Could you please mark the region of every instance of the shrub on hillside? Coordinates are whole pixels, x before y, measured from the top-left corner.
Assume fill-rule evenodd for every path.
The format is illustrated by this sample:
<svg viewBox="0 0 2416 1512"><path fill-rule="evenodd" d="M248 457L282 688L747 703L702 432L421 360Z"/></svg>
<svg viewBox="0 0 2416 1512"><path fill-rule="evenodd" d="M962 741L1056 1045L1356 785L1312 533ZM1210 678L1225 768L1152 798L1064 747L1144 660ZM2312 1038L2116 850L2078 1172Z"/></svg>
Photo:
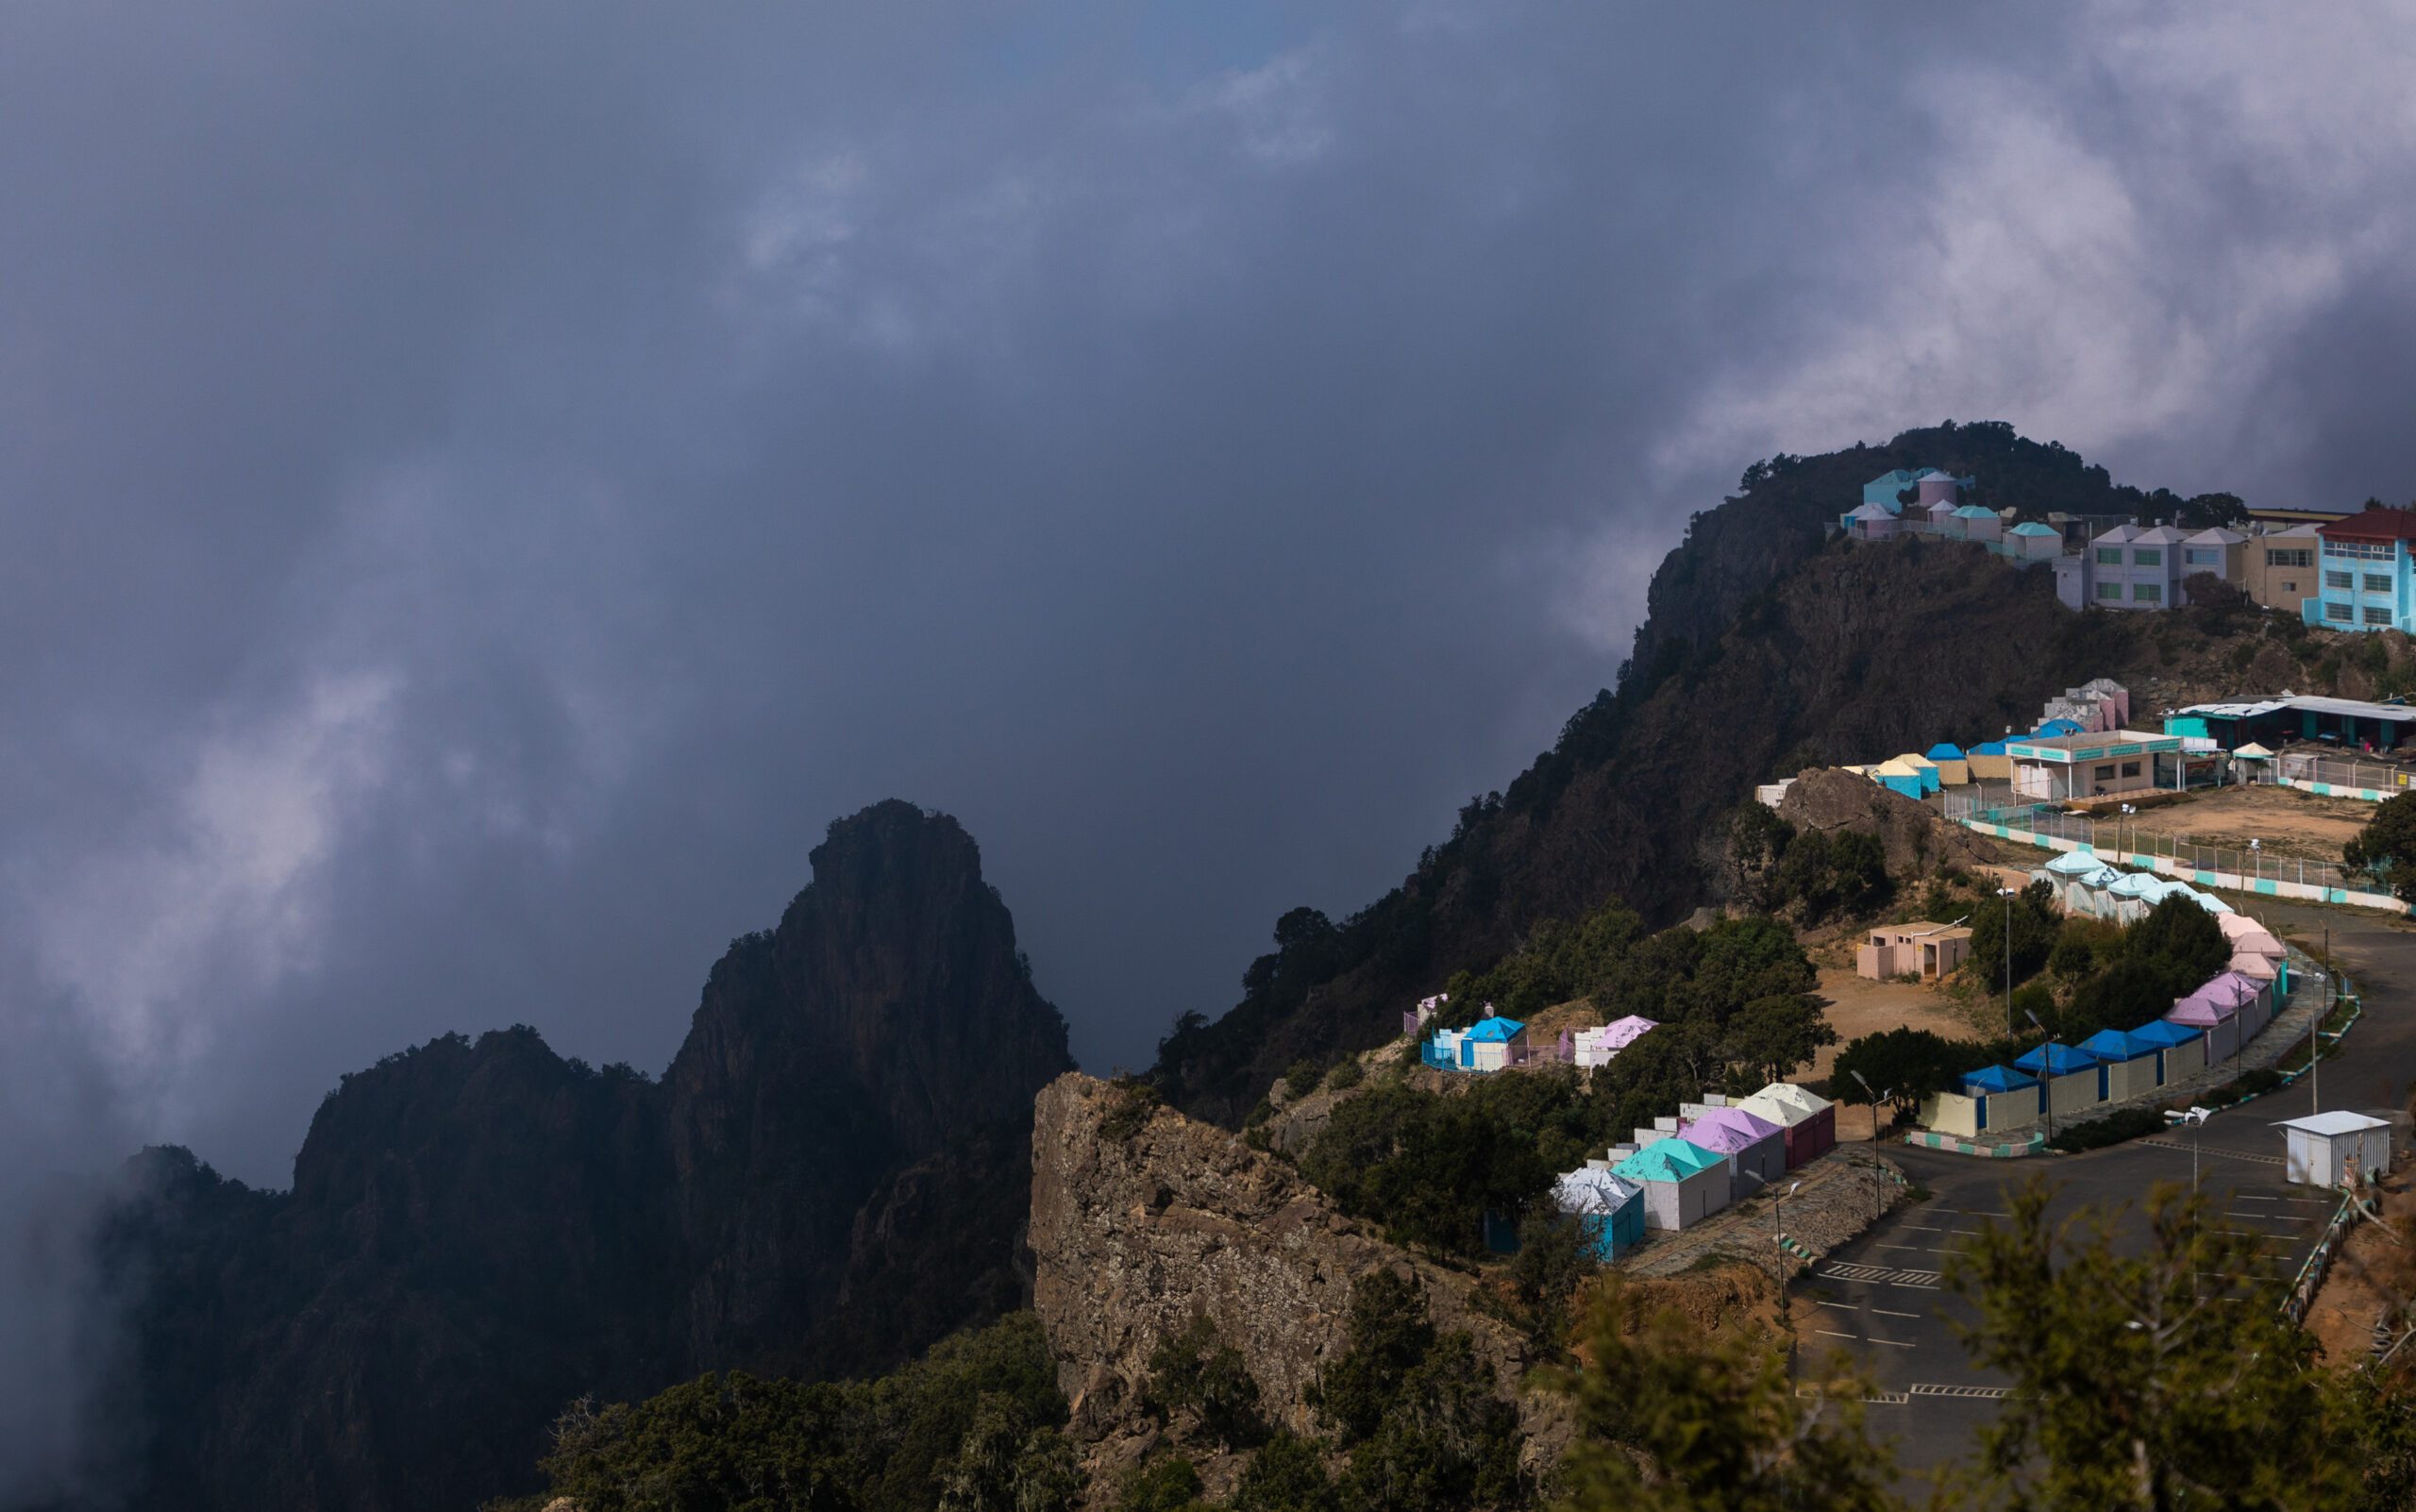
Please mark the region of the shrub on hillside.
<svg viewBox="0 0 2416 1512"><path fill-rule="evenodd" d="M2051 1149L2072 1152L2102 1148L2162 1131L2166 1126L2161 1108L2136 1107L2120 1110L2113 1114L2061 1128L2048 1143Z"/></svg>

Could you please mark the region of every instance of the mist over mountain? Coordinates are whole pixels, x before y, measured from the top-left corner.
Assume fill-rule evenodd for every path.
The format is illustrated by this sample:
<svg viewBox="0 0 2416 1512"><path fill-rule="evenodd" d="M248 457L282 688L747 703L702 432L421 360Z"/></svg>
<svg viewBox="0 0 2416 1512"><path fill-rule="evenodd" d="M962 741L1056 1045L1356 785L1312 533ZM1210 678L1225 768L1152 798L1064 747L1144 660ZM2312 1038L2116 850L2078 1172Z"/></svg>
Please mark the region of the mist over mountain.
<svg viewBox="0 0 2416 1512"><path fill-rule="evenodd" d="M561 1058L528 1028L443 1036L346 1078L319 1108L288 1192L260 1191L218 1176L190 1151L154 1149L135 1163L137 1192L104 1231L107 1270L132 1303L128 1349L96 1442L131 1505L198 1508L460 1508L528 1483L550 1419L575 1397L642 1394L708 1368L819 1375L877 1370L1016 1303L1032 1093L1070 1065L1062 1018L1033 989L1004 903L982 878L975 844L954 820L891 800L834 824L812 857L814 877L772 930L740 938L713 968L681 1051L662 1079Z"/></svg>

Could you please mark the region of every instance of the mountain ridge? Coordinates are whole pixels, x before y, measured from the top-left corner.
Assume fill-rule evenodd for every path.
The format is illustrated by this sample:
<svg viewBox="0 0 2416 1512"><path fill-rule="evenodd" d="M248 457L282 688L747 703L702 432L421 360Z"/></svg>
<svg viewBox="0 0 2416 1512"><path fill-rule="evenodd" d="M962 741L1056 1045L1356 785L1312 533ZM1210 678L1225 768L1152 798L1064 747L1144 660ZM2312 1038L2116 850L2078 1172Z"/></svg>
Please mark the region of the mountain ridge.
<svg viewBox="0 0 2416 1512"><path fill-rule="evenodd" d="M1033 988L1002 899L981 878L978 848L955 820L893 799L834 823L778 927L735 940L710 973L686 1040L661 1081L564 1059L527 1027L434 1039L344 1078L313 1116L289 1192L260 1192L218 1176L188 1151L148 1151L131 1163L138 1191L107 1226L101 1257L133 1307L130 1361L107 1408L139 1470L130 1500L165 1508L464 1506L529 1485L546 1422L578 1396L644 1394L711 1368L815 1374L881 1369L1015 1302L1032 1094L1071 1065L1063 1020Z"/></svg>

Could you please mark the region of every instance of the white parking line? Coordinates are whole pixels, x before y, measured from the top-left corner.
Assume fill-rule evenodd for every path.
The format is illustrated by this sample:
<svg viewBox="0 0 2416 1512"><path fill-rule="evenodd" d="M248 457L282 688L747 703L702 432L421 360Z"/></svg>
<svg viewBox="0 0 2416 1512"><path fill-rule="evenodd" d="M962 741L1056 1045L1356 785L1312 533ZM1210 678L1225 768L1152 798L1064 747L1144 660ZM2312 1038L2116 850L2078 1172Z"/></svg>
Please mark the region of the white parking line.
<svg viewBox="0 0 2416 1512"><path fill-rule="evenodd" d="M1871 1343L1908 1349L1917 1347L1914 1343L1888 1340L1873 1337L1867 1340Z"/></svg>
<svg viewBox="0 0 2416 1512"><path fill-rule="evenodd" d="M1878 1308L1874 1306L1869 1310L1881 1315L1919 1320L1924 1315L1898 1312L1887 1309Z"/></svg>
<svg viewBox="0 0 2416 1512"><path fill-rule="evenodd" d="M1829 1336L1859 1341L1860 1336L1822 1329L1816 1329L1814 1332Z"/></svg>

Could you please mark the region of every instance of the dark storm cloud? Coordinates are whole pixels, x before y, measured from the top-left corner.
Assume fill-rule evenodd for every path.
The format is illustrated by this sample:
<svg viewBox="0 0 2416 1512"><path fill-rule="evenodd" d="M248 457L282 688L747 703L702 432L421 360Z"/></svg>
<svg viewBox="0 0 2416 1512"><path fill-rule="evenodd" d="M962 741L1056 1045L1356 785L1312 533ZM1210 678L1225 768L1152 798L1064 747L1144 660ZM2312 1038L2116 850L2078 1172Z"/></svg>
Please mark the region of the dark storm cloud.
<svg viewBox="0 0 2416 1512"><path fill-rule="evenodd" d="M1617 667L1651 566L1746 462L1940 419L2001 416L2175 488L2406 495L2405 331L2408 16L2380 10L2314 28L2199 8L2086 7L1948 26L1933 16L1451 6L1317 17L1286 8L720 8L232 5L194 10L45 0L0 11L0 932L16 1102L0 1136L104 1165L138 1138L172 1138L272 1185L336 1074L434 1033L528 1020L565 1052L660 1068L722 943L776 916L829 817L894 793L965 818L1087 1062L1139 1064L1175 1012L1220 1009L1283 907L1354 908L1392 883L1470 793L1502 784Z"/></svg>

